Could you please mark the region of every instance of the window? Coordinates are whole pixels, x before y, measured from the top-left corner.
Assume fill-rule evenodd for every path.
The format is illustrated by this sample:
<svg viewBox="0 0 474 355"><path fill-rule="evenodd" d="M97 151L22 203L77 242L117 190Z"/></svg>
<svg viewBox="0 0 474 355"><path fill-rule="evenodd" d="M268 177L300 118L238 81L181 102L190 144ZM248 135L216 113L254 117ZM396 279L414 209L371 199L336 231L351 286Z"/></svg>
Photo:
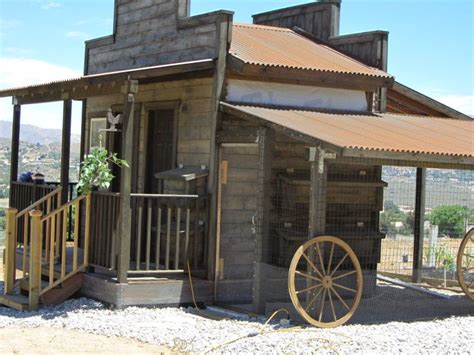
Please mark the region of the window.
<svg viewBox="0 0 474 355"><path fill-rule="evenodd" d="M89 148L91 149L101 147L106 147L106 132L103 131L107 128L107 121L105 117L99 118L91 118L90 123Z"/></svg>

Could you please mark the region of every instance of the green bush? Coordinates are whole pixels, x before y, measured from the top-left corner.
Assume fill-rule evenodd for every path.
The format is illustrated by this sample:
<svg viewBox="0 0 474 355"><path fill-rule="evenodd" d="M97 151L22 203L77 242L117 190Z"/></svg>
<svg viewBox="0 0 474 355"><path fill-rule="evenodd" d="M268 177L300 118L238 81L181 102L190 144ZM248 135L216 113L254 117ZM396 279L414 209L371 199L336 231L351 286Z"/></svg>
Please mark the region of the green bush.
<svg viewBox="0 0 474 355"><path fill-rule="evenodd" d="M440 233L446 235L453 237L463 237L465 230L465 222L470 216L470 211L466 208L462 206L458 205L448 205L444 206L439 206L433 209L430 215L430 223L434 225L438 225Z"/></svg>

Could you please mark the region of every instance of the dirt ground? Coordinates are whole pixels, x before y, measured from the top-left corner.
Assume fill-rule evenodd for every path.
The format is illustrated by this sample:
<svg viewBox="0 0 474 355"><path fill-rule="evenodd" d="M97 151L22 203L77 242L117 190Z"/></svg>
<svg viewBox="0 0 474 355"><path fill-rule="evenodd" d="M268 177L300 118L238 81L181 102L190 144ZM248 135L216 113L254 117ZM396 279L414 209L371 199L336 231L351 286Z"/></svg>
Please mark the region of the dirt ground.
<svg viewBox="0 0 474 355"><path fill-rule="evenodd" d="M139 342L131 339L110 337L87 334L69 330L42 327L38 328L11 328L1 329L0 334L0 354L23 354L27 353L42 354L85 354L89 353L100 354L113 354L122 353L133 354L137 353L144 354L159 354L170 353L167 349Z"/></svg>
<svg viewBox="0 0 474 355"><path fill-rule="evenodd" d="M115 354L119 353L126 354L160 354L171 353L167 348L155 346L127 338L109 337L96 335L75 331L45 327L40 327L36 328L0 328L0 354L4 355L11 354L89 354ZM3 264L0 256L0 281L3 281Z"/></svg>

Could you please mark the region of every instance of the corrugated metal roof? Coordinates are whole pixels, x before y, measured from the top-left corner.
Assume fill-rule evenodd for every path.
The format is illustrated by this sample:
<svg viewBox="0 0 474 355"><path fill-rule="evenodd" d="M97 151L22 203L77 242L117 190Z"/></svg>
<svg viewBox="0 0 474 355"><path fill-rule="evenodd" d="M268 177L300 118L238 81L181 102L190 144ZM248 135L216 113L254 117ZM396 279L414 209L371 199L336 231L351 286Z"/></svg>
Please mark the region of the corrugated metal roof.
<svg viewBox="0 0 474 355"><path fill-rule="evenodd" d="M73 78L66 78L63 80L59 80L43 83L33 84L27 86L3 89L0 90L0 97L5 97L26 94L28 90L40 89L45 91L57 89L60 84L62 88L72 88L78 85L90 85L100 83L103 79L107 80L116 77L120 79L128 77L131 79L138 79L143 78L152 73L158 75L160 70L164 71L168 69L190 67L189 71L196 69L202 70L202 65L209 66L209 70L214 64L214 59L208 59L184 62L159 65L146 67L122 70L89 75ZM199 66L198 69L194 67Z"/></svg>
<svg viewBox="0 0 474 355"><path fill-rule="evenodd" d="M248 64L292 68L328 72L383 77L390 77L390 75L378 69L366 65L339 52L331 47L317 43L301 35L290 29L258 25L234 24L230 54Z"/></svg>
<svg viewBox="0 0 474 355"><path fill-rule="evenodd" d="M431 117L388 114L367 114L361 115L355 114L329 113L295 110L288 110L236 105L220 103L225 107L242 112L315 138L341 148L407 153L415 153L462 157L474 157L474 120L468 121L447 119Z"/></svg>

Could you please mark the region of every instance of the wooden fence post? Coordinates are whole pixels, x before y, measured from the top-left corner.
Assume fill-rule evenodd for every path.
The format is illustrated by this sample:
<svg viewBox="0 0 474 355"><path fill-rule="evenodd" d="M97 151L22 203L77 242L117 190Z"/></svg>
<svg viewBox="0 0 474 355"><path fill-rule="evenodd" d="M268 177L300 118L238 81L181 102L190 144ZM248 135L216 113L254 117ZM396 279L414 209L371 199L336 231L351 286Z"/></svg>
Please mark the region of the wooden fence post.
<svg viewBox="0 0 474 355"><path fill-rule="evenodd" d="M5 250L4 271L4 293L7 294L11 293L13 290L13 286L15 281L16 273L15 257L16 257L17 234L16 221L16 217L18 210L14 208L7 208L6 211L6 246Z"/></svg>
<svg viewBox="0 0 474 355"><path fill-rule="evenodd" d="M37 210L29 212L31 219L31 232L29 268L29 311L37 310L39 306L39 297L41 285L41 249L42 239L41 222L42 212Z"/></svg>

